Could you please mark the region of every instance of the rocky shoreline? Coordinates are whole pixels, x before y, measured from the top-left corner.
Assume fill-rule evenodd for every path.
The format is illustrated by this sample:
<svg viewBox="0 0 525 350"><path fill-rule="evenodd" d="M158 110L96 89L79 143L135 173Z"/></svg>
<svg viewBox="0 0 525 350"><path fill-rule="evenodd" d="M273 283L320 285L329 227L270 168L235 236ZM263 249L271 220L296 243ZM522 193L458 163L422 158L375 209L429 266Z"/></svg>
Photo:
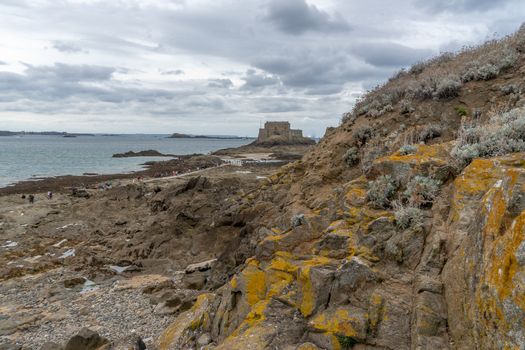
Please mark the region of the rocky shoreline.
<svg viewBox="0 0 525 350"><path fill-rule="evenodd" d="M74 181L96 180L84 189L86 196L73 196L63 189L64 184L71 184L73 180L43 180L43 184L57 191L52 199L45 199L45 193L37 193L35 204L30 204L18 194L29 189L20 185L13 190L14 194L4 193L0 196L0 349L70 349L68 342L88 336L108 342L112 349L137 349L139 338L148 349L158 349L158 340L162 332L172 322L174 317L190 308L209 282L210 259L216 259L239 231L229 217L227 208L236 205L223 200L241 193L248 193L271 174L278 165L272 163L237 166L204 166L216 157L188 157L192 165L201 165L200 171L173 177L146 178L139 182L126 177L104 178L112 181L112 187L101 191L97 185L98 176L79 177ZM212 225L220 226L210 232ZM32 187L37 191L43 187Z"/></svg>
<svg viewBox="0 0 525 350"><path fill-rule="evenodd" d="M178 174L188 173L197 170L219 166L222 162L219 157L202 155L184 155L172 160L145 163L145 169L129 173L121 173L102 175L97 174L73 175L67 175L31 180L21 181L13 185L4 187L0 187L0 195L42 193L49 191L58 192L70 192L71 188L79 187L79 188L95 186L102 183L141 178L155 178L171 176Z"/></svg>

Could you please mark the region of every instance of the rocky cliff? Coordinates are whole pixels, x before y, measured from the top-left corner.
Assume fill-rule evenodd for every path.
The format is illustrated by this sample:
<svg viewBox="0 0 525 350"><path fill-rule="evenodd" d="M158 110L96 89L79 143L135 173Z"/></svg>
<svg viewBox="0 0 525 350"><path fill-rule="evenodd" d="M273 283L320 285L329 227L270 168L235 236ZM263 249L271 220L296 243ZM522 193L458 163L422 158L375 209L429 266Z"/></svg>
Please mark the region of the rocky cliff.
<svg viewBox="0 0 525 350"><path fill-rule="evenodd" d="M160 349L208 348L219 349L519 349L525 348L525 242L525 157L525 100L523 96L525 65L525 31L522 27L515 35L455 54L446 54L402 72L364 97L336 128L328 130L324 138L299 161L283 167L254 191L240 199L237 214L242 231L213 265L206 289L191 309L179 315L158 341Z"/></svg>

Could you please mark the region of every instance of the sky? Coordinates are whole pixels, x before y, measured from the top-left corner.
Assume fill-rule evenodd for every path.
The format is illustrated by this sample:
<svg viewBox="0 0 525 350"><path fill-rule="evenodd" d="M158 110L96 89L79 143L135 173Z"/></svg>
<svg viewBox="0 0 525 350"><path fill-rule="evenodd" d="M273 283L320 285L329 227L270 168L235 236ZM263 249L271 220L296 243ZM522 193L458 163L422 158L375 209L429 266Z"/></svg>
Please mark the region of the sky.
<svg viewBox="0 0 525 350"><path fill-rule="evenodd" d="M452 51L516 31L525 17L525 0L172 0L0 0L0 130L14 130L119 133L178 133L253 136L264 121L287 120L310 136L322 136L327 126L338 126L342 113L350 110L358 97L402 68L445 51Z"/></svg>

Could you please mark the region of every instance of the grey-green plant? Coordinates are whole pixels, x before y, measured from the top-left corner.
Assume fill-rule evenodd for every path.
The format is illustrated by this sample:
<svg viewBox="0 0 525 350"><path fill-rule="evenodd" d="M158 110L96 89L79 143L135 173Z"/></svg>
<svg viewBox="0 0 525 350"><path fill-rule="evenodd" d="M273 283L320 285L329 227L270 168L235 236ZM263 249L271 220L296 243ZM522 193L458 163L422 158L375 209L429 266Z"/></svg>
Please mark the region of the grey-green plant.
<svg viewBox="0 0 525 350"><path fill-rule="evenodd" d="M389 175L384 175L379 177L375 180L368 183L367 199L372 206L379 208L387 208L391 206L391 201L396 193L399 186L398 181Z"/></svg>
<svg viewBox="0 0 525 350"><path fill-rule="evenodd" d="M343 157L344 162L349 166L353 166L359 163L359 150L357 147L353 146L348 149L345 153Z"/></svg>
<svg viewBox="0 0 525 350"><path fill-rule="evenodd" d="M399 229L403 230L411 228L416 229L421 229L424 224L424 215L423 210L417 207L411 206L407 206L403 205L396 201L393 205L394 209L395 223Z"/></svg>
<svg viewBox="0 0 525 350"><path fill-rule="evenodd" d="M438 99L448 99L453 98L458 96L462 85L461 82L454 77L450 76L442 79L437 83L433 96Z"/></svg>
<svg viewBox="0 0 525 350"><path fill-rule="evenodd" d="M422 128L420 132L419 131L418 139L419 141L426 142L437 137L441 136L442 132L442 127L436 124L429 124Z"/></svg>
<svg viewBox="0 0 525 350"><path fill-rule="evenodd" d="M407 155L414 154L416 153L418 148L416 145L408 144L409 145L404 145L400 147L399 151L398 151L400 155Z"/></svg>
<svg viewBox="0 0 525 350"><path fill-rule="evenodd" d="M362 145L366 143L373 135L373 129L369 126L365 125L367 126L362 126L355 130L353 134L353 138L355 142L359 145Z"/></svg>
<svg viewBox="0 0 525 350"><path fill-rule="evenodd" d="M509 153L525 151L525 107L519 107L507 112L493 115L486 124L465 124L461 126L455 145L451 151L451 156L455 159L458 166L463 167L467 165L475 158L485 158L504 155Z"/></svg>
<svg viewBox="0 0 525 350"><path fill-rule="evenodd" d="M407 201L410 206L414 207L418 207L430 204L432 203L439 193L441 184L439 180L432 179L432 178L420 175L416 175L407 183L405 191L403 193L403 198Z"/></svg>

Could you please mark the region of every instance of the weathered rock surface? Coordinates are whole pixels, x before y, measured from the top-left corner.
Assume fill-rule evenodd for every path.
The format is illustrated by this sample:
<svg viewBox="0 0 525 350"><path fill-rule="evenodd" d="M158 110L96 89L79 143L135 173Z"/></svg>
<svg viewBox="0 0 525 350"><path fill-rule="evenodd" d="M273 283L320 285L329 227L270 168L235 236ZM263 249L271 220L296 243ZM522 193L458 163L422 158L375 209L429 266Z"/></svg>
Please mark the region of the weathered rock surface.
<svg viewBox="0 0 525 350"><path fill-rule="evenodd" d="M87 328L82 328L79 333L71 338L67 343L64 350L96 350L109 343L109 341L101 336L97 333Z"/></svg>
<svg viewBox="0 0 525 350"><path fill-rule="evenodd" d="M325 203L329 206L307 214L308 224L290 228L283 232L268 230L242 269L225 285L217 290L206 311L199 311L207 320L194 329L178 330L168 343L164 337L163 349L176 348L173 343L196 347L194 334L209 334L216 349L265 349L274 347L337 349L348 343L354 343L356 349L468 349L521 348L524 338L521 323L525 316L522 304L521 267L525 260L521 242L525 237L522 231L522 212L525 208L520 199L525 189L525 162L522 154L488 160L476 160L452 182L448 182L453 173L443 172L443 195L426 214L428 223L423 228L401 229L396 226L393 211L368 208L365 197L366 181L352 181ZM376 160L368 176L400 174L407 179L419 174L434 176L449 164L448 145L422 146L414 155L392 155ZM340 203L343 211L335 212L331 203ZM327 216L336 220L329 223ZM180 324L179 317L173 324Z"/></svg>

